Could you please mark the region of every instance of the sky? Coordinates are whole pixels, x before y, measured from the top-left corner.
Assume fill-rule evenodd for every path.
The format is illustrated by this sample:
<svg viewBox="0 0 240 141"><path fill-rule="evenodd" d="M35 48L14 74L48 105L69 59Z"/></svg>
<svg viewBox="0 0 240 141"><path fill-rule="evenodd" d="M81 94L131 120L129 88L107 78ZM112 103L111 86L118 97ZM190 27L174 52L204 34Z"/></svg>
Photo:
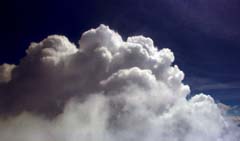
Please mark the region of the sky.
<svg viewBox="0 0 240 141"><path fill-rule="evenodd" d="M157 140L180 141L239 141L240 135L240 83L239 66L240 24L239 14L240 4L239 0L181 0L128 0L124 1L106 0L90 1L56 0L26 1L14 1L2 4L1 34L0 69L0 139L6 141L84 141L88 140L95 141L103 140L108 141L153 141Z"/></svg>
<svg viewBox="0 0 240 141"><path fill-rule="evenodd" d="M239 0L199 0L195 1L189 0L150 0L146 1L142 0L93 0L89 1L59 0L51 0L31 1L23 0L21 1L12 1L3 4L3 14L1 22L1 33L0 38L1 44L0 59L0 63L9 63L18 64L20 59L26 55L25 51L32 41L38 42L49 35L54 34L66 35L71 41L77 44L80 36L85 31L93 27L97 27L101 24L105 24L119 33L125 39L129 36L138 35L142 35L153 38L154 44L159 48L169 48L173 51L176 58L174 64L177 64L185 74L184 84L185 83L190 85L192 94L201 93L201 92L212 95L217 101L232 105L240 105L240 67L239 63L240 57L239 53L240 51L240 4Z"/></svg>

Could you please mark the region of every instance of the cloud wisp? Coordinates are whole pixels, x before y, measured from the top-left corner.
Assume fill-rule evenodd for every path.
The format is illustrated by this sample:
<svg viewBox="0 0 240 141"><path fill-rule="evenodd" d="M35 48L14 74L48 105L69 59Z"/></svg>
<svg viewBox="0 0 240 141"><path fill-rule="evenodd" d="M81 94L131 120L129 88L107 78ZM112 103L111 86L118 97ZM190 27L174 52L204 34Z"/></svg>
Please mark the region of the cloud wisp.
<svg viewBox="0 0 240 141"><path fill-rule="evenodd" d="M1 116L0 125L0 138L4 141L99 141L103 140L108 141L132 141L136 140L143 141L165 140L170 141L214 141L237 141L240 136L239 127L231 120L225 116L224 111L216 104L211 96L199 94L188 100L185 98L190 92L189 86L182 83L185 74L179 69L177 65L173 66L174 56L170 49L165 48L158 51L151 39L141 36L128 37L127 41L123 41L120 35L104 25L100 25L98 28L89 30L84 32L79 42L79 47L70 42L66 37L57 35L50 36L38 43L32 43L27 50L27 54L21 61L19 65L15 65L5 64L0 67L0 112Z"/></svg>

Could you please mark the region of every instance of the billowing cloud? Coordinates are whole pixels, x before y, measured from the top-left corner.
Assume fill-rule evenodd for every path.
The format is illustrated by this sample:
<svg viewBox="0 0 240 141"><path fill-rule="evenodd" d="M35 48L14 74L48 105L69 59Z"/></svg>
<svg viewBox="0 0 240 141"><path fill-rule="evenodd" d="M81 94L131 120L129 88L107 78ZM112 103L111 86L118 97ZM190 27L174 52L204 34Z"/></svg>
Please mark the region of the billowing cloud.
<svg viewBox="0 0 240 141"><path fill-rule="evenodd" d="M27 54L21 61L19 65L11 65L5 64L0 67L0 101L1 105L0 110L1 117L0 124L0 139L6 141L87 141L85 140L96 141L102 140L109 141L131 141L135 140L144 141L162 140L173 141L214 141L238 141L240 134L240 130L234 122L226 117L224 110L217 105L212 97L202 94L196 95L188 100L186 97L190 92L189 86L182 83L185 74L179 69L177 65L173 66L174 56L170 49L165 48L158 51L151 39L141 36L130 37L124 42L120 35L104 25L100 25L98 28L87 31L83 34L79 42L78 48L65 37L57 35L50 36L38 43L32 43L28 49Z"/></svg>

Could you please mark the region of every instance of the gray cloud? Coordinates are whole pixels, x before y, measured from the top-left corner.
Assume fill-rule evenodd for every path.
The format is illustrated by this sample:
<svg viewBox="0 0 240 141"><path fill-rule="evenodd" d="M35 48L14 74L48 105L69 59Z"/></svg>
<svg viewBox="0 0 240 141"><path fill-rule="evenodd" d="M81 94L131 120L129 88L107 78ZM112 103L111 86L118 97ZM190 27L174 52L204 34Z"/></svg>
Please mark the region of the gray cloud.
<svg viewBox="0 0 240 141"><path fill-rule="evenodd" d="M14 69L15 65L5 64L4 64L0 66L0 83L5 83L9 81L10 81L12 76L11 75L11 71Z"/></svg>
<svg viewBox="0 0 240 141"><path fill-rule="evenodd" d="M177 65L173 66L174 56L171 50L165 48L158 51L151 39L141 36L128 37L127 41L123 41L120 35L104 25L101 25L97 28L84 32L79 42L79 49L65 37L57 35L50 36L38 43L32 43L27 51L27 56L22 59L19 65L13 66L6 64L0 67L1 72L0 95L1 108L0 110L2 117L0 121L0 138L5 141L74 141L78 140L82 141L89 140L95 141L102 140L110 141L131 140L150 141L154 140L185 141L210 141L214 140L223 141L237 141L240 136L239 127L231 120L225 117L222 111L211 96L201 94L197 95L188 100L185 98L190 92L189 86L182 83L185 74L179 69Z"/></svg>

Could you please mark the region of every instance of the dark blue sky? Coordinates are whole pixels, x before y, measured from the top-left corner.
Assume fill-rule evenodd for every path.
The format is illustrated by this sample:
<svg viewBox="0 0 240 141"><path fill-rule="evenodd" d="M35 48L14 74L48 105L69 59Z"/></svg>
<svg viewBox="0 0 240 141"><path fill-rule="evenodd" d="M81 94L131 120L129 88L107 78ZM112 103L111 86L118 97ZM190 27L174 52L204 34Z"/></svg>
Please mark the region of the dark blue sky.
<svg viewBox="0 0 240 141"><path fill-rule="evenodd" d="M96 27L101 23L109 25L113 29L120 33L124 39L129 36L142 34L142 35L151 37L159 48L168 47L174 52L176 59L175 63L186 73L185 83L190 85L193 93L197 93L202 92L210 94L220 101L228 104L235 105L240 104L240 54L240 0L140 0L88 0L84 1L64 0L40 0L42 1L33 0L29 1L25 0L19 0L6 3L2 5L1 32L0 38L1 44L0 59L0 63L18 63L20 58L25 55L25 50L32 41L39 41L51 34L61 34L65 35L73 42L77 43L82 33L90 28Z"/></svg>

